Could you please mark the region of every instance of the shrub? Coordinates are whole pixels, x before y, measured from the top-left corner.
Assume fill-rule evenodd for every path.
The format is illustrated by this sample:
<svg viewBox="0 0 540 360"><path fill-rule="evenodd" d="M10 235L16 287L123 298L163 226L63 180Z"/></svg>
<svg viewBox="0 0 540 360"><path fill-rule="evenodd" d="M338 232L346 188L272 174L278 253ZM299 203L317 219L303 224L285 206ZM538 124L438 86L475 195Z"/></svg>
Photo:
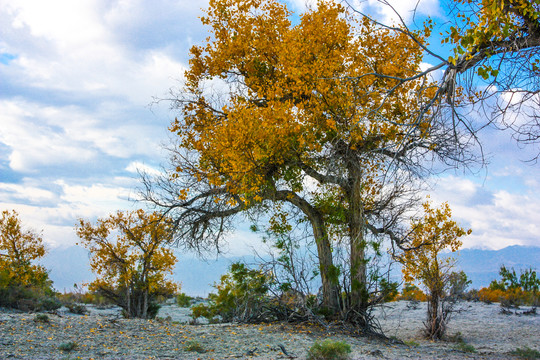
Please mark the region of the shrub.
<svg viewBox="0 0 540 360"><path fill-rule="evenodd" d="M459 272L452 272L449 276L448 280L449 286L449 295L454 298L464 299L466 294L466 290L468 286L473 282L469 279L464 271Z"/></svg>
<svg viewBox="0 0 540 360"><path fill-rule="evenodd" d="M427 298L426 294L416 286L410 283L405 283L403 287L401 295L396 298L399 300L419 301L423 302L427 300Z"/></svg>
<svg viewBox="0 0 540 360"><path fill-rule="evenodd" d="M45 323L49 323L50 321L50 320L47 314L38 314L33 318L34 322Z"/></svg>
<svg viewBox="0 0 540 360"><path fill-rule="evenodd" d="M0 287L0 306L17 309L23 311L50 311L55 310L61 307L61 303L53 297L54 293L50 289L45 289L41 286L13 284L5 287Z"/></svg>
<svg viewBox="0 0 540 360"><path fill-rule="evenodd" d="M89 312L85 305L70 303L72 304L66 304L66 306L70 312L76 314L83 315Z"/></svg>
<svg viewBox="0 0 540 360"><path fill-rule="evenodd" d="M192 297L188 296L184 293L181 293L176 296L176 304L180 307L187 308L185 307L190 307L191 303L191 302L193 299Z"/></svg>
<svg viewBox="0 0 540 360"><path fill-rule="evenodd" d="M538 302L539 295L532 292L523 291L522 288L511 288L503 290L498 287L493 288L491 285L487 288L483 288L478 291L478 299L486 303L500 302L502 307L516 307L522 305L530 305L535 306Z"/></svg>
<svg viewBox="0 0 540 360"><path fill-rule="evenodd" d="M245 264L239 263L233 263L230 268L229 272L221 277L220 283L214 286L218 292L209 294L209 304L200 304L192 308L192 317L195 319L201 316L206 318L210 321L214 320L219 316L225 322L233 321L246 322L255 322L267 320L262 313L263 305L269 302L266 297L272 278L261 270L249 269Z"/></svg>
<svg viewBox="0 0 540 360"><path fill-rule="evenodd" d="M73 350L78 346L76 342L69 342L67 343L63 343L58 346L58 348L59 350L69 352Z"/></svg>
<svg viewBox="0 0 540 360"><path fill-rule="evenodd" d="M537 350L527 347L523 348L518 348L510 353L523 359L531 360L536 359L540 359L540 352Z"/></svg>
<svg viewBox="0 0 540 360"><path fill-rule="evenodd" d="M150 302L147 309L147 318L152 319L154 319L157 315L158 312L161 307L161 305L155 302Z"/></svg>
<svg viewBox="0 0 540 360"><path fill-rule="evenodd" d="M410 347L418 347L420 344L417 342L413 340L409 340L411 341L404 341L404 344Z"/></svg>
<svg viewBox="0 0 540 360"><path fill-rule="evenodd" d="M503 307L512 307L526 304L536 306L539 302L540 279L537 278L536 271L530 268L523 271L518 275L513 268L507 268L503 265L500 269L499 273L501 277L500 281L495 280L491 282L488 288L482 288L479 292L481 300L487 302L500 302Z"/></svg>
<svg viewBox="0 0 540 360"><path fill-rule="evenodd" d="M190 340L184 345L184 349L185 351L201 353L205 353L207 351L206 350L198 341L194 340Z"/></svg>
<svg viewBox="0 0 540 360"><path fill-rule="evenodd" d="M471 345L466 343L461 332L457 332L456 334L451 337L448 338L449 341L456 343L456 349L463 352L475 353L476 349Z"/></svg>
<svg viewBox="0 0 540 360"><path fill-rule="evenodd" d="M481 301L486 303L499 302L502 297L504 297L505 291L498 288L494 289L493 290L490 285L490 287L488 288L483 288L478 291L478 299Z"/></svg>
<svg viewBox="0 0 540 360"><path fill-rule="evenodd" d="M379 281L380 291L383 302L387 302L394 301L396 298L399 292L398 291L399 284L396 282L391 282L383 278Z"/></svg>
<svg viewBox="0 0 540 360"><path fill-rule="evenodd" d="M344 360L349 359L349 355L352 351L350 345L345 342L341 341L334 341L327 339L320 343L315 341L314 345L308 350L307 360Z"/></svg>

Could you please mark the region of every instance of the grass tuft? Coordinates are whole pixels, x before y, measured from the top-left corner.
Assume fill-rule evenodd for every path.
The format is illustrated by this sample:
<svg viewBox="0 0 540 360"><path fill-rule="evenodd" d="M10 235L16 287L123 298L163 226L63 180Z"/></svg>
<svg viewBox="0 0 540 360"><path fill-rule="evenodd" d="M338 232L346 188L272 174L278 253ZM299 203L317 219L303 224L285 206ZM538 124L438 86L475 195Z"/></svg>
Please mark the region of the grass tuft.
<svg viewBox="0 0 540 360"><path fill-rule="evenodd" d="M69 352L77 348L77 343L73 342L69 342L67 343L63 343L58 346L58 349L67 352Z"/></svg>
<svg viewBox="0 0 540 360"><path fill-rule="evenodd" d="M540 359L540 352L537 350L527 347L523 348L518 348L510 353L523 359L530 360L536 359Z"/></svg>
<svg viewBox="0 0 540 360"><path fill-rule="evenodd" d="M38 314L33 318L34 322L43 323L49 323L50 321L49 316L46 314Z"/></svg>
<svg viewBox="0 0 540 360"><path fill-rule="evenodd" d="M199 342L195 340L190 340L192 341L188 341L184 346L184 349L185 351L201 353L205 353L207 351L206 350Z"/></svg>
<svg viewBox="0 0 540 360"><path fill-rule="evenodd" d="M351 347L349 344L343 341L334 341L327 339L320 343L316 341L313 346L309 349L307 357L308 360L345 360L349 359L349 354L352 352Z"/></svg>

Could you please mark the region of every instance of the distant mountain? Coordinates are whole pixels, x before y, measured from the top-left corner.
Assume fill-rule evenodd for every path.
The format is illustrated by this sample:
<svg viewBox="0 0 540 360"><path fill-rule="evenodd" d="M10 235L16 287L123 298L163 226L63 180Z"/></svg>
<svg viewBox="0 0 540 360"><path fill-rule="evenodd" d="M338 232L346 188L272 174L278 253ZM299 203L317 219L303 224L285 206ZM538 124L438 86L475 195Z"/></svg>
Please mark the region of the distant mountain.
<svg viewBox="0 0 540 360"><path fill-rule="evenodd" d="M477 289L488 285L493 280L499 278L498 272L501 265L505 265L519 270L531 267L540 270L540 247L511 246L500 250L465 249L460 251L458 262L458 268L464 271L472 281L472 287ZM205 261L192 256L178 255L179 260L174 271L174 279L182 284L182 291L189 295L196 296L205 296L213 290L212 285L219 281L221 275L226 272L231 263L241 260L254 263L252 256L211 259ZM73 283L91 282L94 278L89 267L89 258L86 250L77 246L52 249L41 262L50 272L50 277L54 282L54 286L58 291L73 290ZM400 274L396 272L394 277L399 278Z"/></svg>
<svg viewBox="0 0 540 360"><path fill-rule="evenodd" d="M517 271L526 269L532 267L533 269L540 270L540 247L509 246L500 250L491 250L467 249L461 250L458 259L458 267L466 273L468 277L473 282L472 287L477 288L488 286L491 281L499 278L499 270L501 266L512 267Z"/></svg>

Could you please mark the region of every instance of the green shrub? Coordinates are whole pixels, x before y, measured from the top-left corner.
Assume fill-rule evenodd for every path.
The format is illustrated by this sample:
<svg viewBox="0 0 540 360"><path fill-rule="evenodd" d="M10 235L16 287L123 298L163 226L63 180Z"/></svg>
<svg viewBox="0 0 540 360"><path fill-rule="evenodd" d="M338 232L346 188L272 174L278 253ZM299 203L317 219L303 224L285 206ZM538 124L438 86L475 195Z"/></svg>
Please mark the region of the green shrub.
<svg viewBox="0 0 540 360"><path fill-rule="evenodd" d="M270 321L264 317L261 311L268 302L266 295L272 280L270 276L265 273L261 270L249 269L245 264L239 263L235 263L231 265L229 272L221 277L220 283L214 286L218 292L209 294L209 304L200 304L192 308L192 317L195 319L202 316L213 322L218 316L225 322L233 321L246 322Z"/></svg>
<svg viewBox="0 0 540 360"><path fill-rule="evenodd" d="M537 350L527 347L523 348L518 348L510 353L513 355L515 355L523 359L531 360L536 359L540 359L540 352Z"/></svg>
<svg viewBox="0 0 540 360"><path fill-rule="evenodd" d="M395 300L399 292L398 291L399 283L397 282L391 282L383 278L384 279L381 279L379 284L380 288L380 292L382 296L383 302L389 302Z"/></svg>
<svg viewBox="0 0 540 360"><path fill-rule="evenodd" d="M150 302L147 309L147 318L152 319L154 319L157 315L158 312L161 307L161 305L155 302Z"/></svg>
<svg viewBox="0 0 540 360"><path fill-rule="evenodd" d="M477 351L475 347L469 344L465 343L459 343L456 345L456 349L459 351L471 353L476 353Z"/></svg>
<svg viewBox="0 0 540 360"><path fill-rule="evenodd" d="M351 346L345 342L341 341L334 341L327 339L320 343L316 341L313 346L309 349L307 357L308 360L344 360L349 359L349 355L352 351Z"/></svg>
<svg viewBox="0 0 540 360"><path fill-rule="evenodd" d="M530 268L520 272L519 277L513 268L507 268L503 265L500 269L499 273L501 280L497 281L495 280L490 283L489 290L501 290L505 291L511 289L521 289L525 292L536 294L540 291L540 280L537 276L536 271Z"/></svg>
<svg viewBox="0 0 540 360"><path fill-rule="evenodd" d="M45 323L49 323L50 321L50 320L47 314L38 314L33 318L34 322Z"/></svg>
<svg viewBox="0 0 540 360"><path fill-rule="evenodd" d="M176 295L176 304L180 307L186 308L190 306L193 299L193 298L183 293Z"/></svg>
<svg viewBox="0 0 540 360"><path fill-rule="evenodd" d="M459 351L472 353L476 353L476 349L471 345L466 343L466 342L461 332L457 332L457 333L447 339L450 341L456 343L456 349Z"/></svg>
<svg viewBox="0 0 540 360"><path fill-rule="evenodd" d="M74 314L83 315L89 312L85 305L70 303L72 304L66 304L66 306L70 312Z"/></svg>
<svg viewBox="0 0 540 360"><path fill-rule="evenodd" d="M52 311L57 309L61 307L62 303L56 298L50 297L47 297L40 299L40 310L48 311Z"/></svg>
<svg viewBox="0 0 540 360"><path fill-rule="evenodd" d="M452 272L449 276L448 280L449 286L449 295L454 298L464 299L466 295L466 291L468 286L473 282L469 279L464 271L459 272Z"/></svg>
<svg viewBox="0 0 540 360"><path fill-rule="evenodd" d="M63 343L58 346L58 348L59 350L69 352L73 350L78 346L76 342L69 342L67 343Z"/></svg>
<svg viewBox="0 0 540 360"><path fill-rule="evenodd" d="M205 353L207 351L206 350L199 342L195 340L190 340L192 341L188 341L184 346L184 349L185 351L201 353Z"/></svg>
<svg viewBox="0 0 540 360"><path fill-rule="evenodd" d="M404 341L404 344L410 347L418 347L420 344L419 343L414 341L415 340L411 340L409 341Z"/></svg>

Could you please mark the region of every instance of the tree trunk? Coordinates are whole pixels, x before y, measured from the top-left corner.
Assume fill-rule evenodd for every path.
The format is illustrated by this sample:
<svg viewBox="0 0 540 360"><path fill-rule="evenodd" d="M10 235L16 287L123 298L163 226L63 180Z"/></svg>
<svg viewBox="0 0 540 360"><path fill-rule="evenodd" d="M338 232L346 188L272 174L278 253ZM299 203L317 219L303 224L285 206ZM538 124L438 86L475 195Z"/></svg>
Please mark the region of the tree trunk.
<svg viewBox="0 0 540 360"><path fill-rule="evenodd" d="M321 276L323 293L323 306L328 309L331 313L336 314L340 312L340 304L339 281L337 269L333 264L332 251L328 236L326 227L322 219L322 216L318 215L319 216L313 216L310 220L316 242L319 262L319 267Z"/></svg>
<svg viewBox="0 0 540 360"><path fill-rule="evenodd" d="M355 316L363 317L368 307L369 296L367 286L367 273L365 229L364 206L362 196L362 172L357 163L353 163L349 168L349 182L350 186L348 194L349 206L348 220L349 224L350 248L350 269L351 283L350 308Z"/></svg>
<svg viewBox="0 0 540 360"><path fill-rule="evenodd" d="M319 263L319 268L322 282L323 296L323 306L333 314L337 314L341 311L340 304L340 299L339 282L337 269L333 264L332 250L328 235L326 226L322 214L306 200L293 192L285 190L286 191L276 191L274 194L277 200L287 201L300 209L308 218L312 227L313 232L317 247L317 251Z"/></svg>

